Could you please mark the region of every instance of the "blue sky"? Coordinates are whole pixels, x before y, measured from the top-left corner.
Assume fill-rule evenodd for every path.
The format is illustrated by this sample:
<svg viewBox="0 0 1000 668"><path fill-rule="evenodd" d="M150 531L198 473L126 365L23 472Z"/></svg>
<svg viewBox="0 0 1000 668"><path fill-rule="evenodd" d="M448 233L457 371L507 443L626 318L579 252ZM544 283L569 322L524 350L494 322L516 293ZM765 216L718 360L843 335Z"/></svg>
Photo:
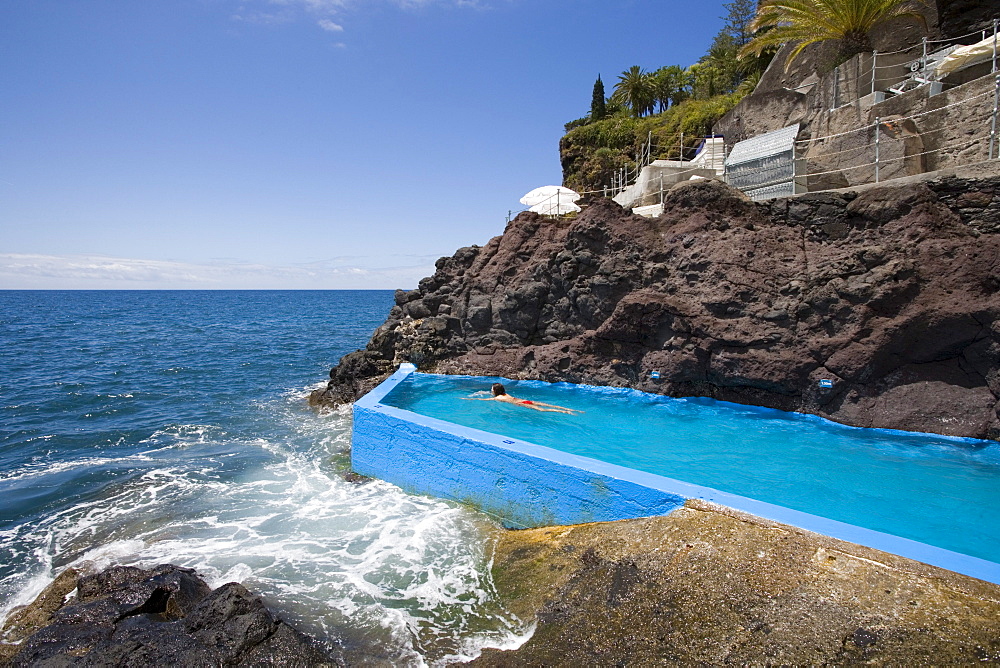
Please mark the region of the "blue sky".
<svg viewBox="0 0 1000 668"><path fill-rule="evenodd" d="M588 112L594 77L600 72L610 90L619 73L633 64L647 68L696 62L722 24L722 0L701 2L563 0L69 0L0 0L0 289L41 288L147 289L168 288L408 288L433 271L434 259L502 233L507 213L532 188L561 181L557 145L564 123Z"/></svg>

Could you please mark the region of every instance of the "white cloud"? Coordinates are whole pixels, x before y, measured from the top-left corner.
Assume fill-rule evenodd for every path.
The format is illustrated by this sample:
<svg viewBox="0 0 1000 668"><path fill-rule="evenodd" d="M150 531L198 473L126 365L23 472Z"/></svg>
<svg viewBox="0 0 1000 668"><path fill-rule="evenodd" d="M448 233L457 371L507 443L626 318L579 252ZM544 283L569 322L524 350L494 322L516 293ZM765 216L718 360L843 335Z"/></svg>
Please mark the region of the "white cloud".
<svg viewBox="0 0 1000 668"><path fill-rule="evenodd" d="M482 8L485 4L479 0L390 0L393 4L406 9L410 9L423 7L431 5L447 5L459 7L478 8Z"/></svg>
<svg viewBox="0 0 1000 668"><path fill-rule="evenodd" d="M242 3L233 16L234 20L265 24L275 24L291 21L296 13L325 17L319 21L320 28L333 32L339 32L344 29L339 23L332 21L328 17L340 14L347 10L363 8L376 2L393 5L405 9L412 9L435 5L476 8L485 6L482 0L249 0Z"/></svg>
<svg viewBox="0 0 1000 668"><path fill-rule="evenodd" d="M326 31L333 32L341 32L345 29L340 25L331 20L327 19L322 19L318 21L319 27Z"/></svg>
<svg viewBox="0 0 1000 668"><path fill-rule="evenodd" d="M305 12L316 15L332 15L340 11L349 4L350 0L249 0L243 3L242 10L255 5L264 7L277 8L283 8L279 11L288 11Z"/></svg>
<svg viewBox="0 0 1000 668"><path fill-rule="evenodd" d="M288 11L276 12L266 12L242 9L231 16L233 20L246 23L261 25L277 25L287 23L293 20L293 16Z"/></svg>
<svg viewBox="0 0 1000 668"><path fill-rule="evenodd" d="M347 8L352 8L374 4L374 0L267 0L269 4L290 7L299 7L310 12L324 14L333 14ZM482 5L481 0L379 0L402 7L417 7L435 4L465 7L477 7Z"/></svg>
<svg viewBox="0 0 1000 668"><path fill-rule="evenodd" d="M426 7L439 6L478 9L486 8L491 0L242 0L231 17L235 21L251 24L264 25L279 25L304 20L314 20L323 31L336 34L344 32L345 28L340 17L352 11L356 12L377 4L393 6L401 10L418 10ZM331 46L340 49L346 49L348 45L343 42L337 42ZM336 21L330 17L337 17Z"/></svg>
<svg viewBox="0 0 1000 668"><path fill-rule="evenodd" d="M275 4L289 6L300 6L309 11L320 13L333 13L341 9L350 3L350 0L270 0L271 4Z"/></svg>
<svg viewBox="0 0 1000 668"><path fill-rule="evenodd" d="M285 266L220 261L204 263L135 259L86 255L0 254L0 289L386 289L415 287L420 279L433 273L435 257L399 256L384 258L342 258Z"/></svg>

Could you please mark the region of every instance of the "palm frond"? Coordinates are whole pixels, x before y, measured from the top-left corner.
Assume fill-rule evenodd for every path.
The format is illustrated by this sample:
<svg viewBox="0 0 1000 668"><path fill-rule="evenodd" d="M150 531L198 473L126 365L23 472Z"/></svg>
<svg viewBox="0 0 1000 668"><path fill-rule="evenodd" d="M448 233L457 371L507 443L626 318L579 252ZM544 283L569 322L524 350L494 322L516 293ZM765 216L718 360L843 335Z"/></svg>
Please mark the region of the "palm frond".
<svg viewBox="0 0 1000 668"><path fill-rule="evenodd" d="M926 26L926 19L918 9L922 4L919 0L764 0L749 27L758 34L738 53L740 58L760 55L766 48L795 43L786 63L786 68L809 44L836 39L852 43L858 51L868 42L868 35L873 28L888 21L899 18L917 18Z"/></svg>

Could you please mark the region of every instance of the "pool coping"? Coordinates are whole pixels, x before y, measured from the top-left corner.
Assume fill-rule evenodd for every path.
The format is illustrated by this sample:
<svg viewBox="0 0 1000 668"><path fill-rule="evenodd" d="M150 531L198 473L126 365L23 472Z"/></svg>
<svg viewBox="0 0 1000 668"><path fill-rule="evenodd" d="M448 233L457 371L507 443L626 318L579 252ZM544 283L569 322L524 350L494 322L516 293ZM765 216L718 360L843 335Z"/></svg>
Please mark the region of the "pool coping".
<svg viewBox="0 0 1000 668"><path fill-rule="evenodd" d="M711 488L594 459L561 451L548 447L449 422L379 403L400 383L418 370L414 365L404 363L386 380L354 403L355 430L378 418L400 421L445 434L464 443L482 444L496 451L561 467L566 467L662 494L665 498L698 499L744 512L758 517L889 553L1000 585L1000 564L916 541ZM398 483L402 474L388 463L375 464L360 465L359 473ZM464 495L459 499L414 479L405 479L413 491L476 504L476 499ZM666 504L660 511L649 512L644 516L667 515L682 504ZM364 458L360 447L357 459L352 445L352 466ZM363 442L361 431L352 435L352 442ZM370 449L379 447L376 441L362 446ZM486 513L502 515L486 507L482 507Z"/></svg>

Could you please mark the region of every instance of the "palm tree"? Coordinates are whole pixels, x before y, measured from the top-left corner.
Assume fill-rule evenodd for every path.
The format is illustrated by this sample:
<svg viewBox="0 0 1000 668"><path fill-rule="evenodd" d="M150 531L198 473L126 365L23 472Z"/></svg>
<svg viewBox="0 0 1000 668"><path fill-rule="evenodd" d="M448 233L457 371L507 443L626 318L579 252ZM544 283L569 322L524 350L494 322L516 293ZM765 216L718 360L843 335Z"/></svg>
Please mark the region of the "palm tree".
<svg viewBox="0 0 1000 668"><path fill-rule="evenodd" d="M664 111L672 104L677 104L684 96L689 81L683 68L677 65L672 65L659 68L653 75L654 96L660 112Z"/></svg>
<svg viewBox="0 0 1000 668"><path fill-rule="evenodd" d="M750 73L740 82L735 91L741 98L751 94L759 83L762 77L762 71L758 70Z"/></svg>
<svg viewBox="0 0 1000 668"><path fill-rule="evenodd" d="M845 58L860 52L872 50L869 33L874 27L893 19L903 17L916 17L926 26L926 19L917 10L917 0L763 0L750 26L757 34L740 52L741 58L762 53L767 48L789 43L797 43L786 62L786 67L810 44L833 39L841 40L842 45L840 57Z"/></svg>
<svg viewBox="0 0 1000 668"><path fill-rule="evenodd" d="M651 111L655 101L655 91L650 73L646 72L639 66L633 66L620 74L613 94L612 99L625 104L631 109L634 116L639 117Z"/></svg>
<svg viewBox="0 0 1000 668"><path fill-rule="evenodd" d="M729 79L724 71L709 62L700 62L692 65L688 68L687 72L691 80L692 96L696 99L708 99L720 94L729 92L727 86Z"/></svg>
<svg viewBox="0 0 1000 668"><path fill-rule="evenodd" d="M698 63L708 66L716 73L718 92L728 93L733 91L741 78L738 56L739 48L735 38L724 32L716 37L709 50Z"/></svg>

